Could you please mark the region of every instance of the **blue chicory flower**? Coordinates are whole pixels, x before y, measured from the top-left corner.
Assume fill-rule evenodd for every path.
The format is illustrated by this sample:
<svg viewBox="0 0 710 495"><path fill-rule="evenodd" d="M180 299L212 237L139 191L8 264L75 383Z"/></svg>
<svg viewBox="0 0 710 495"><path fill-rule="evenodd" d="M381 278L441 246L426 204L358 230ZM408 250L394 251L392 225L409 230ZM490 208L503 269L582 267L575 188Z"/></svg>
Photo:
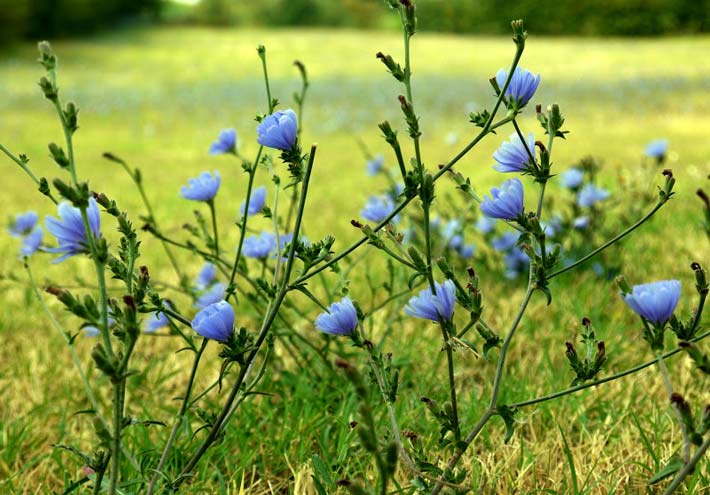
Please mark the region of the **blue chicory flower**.
<svg viewBox="0 0 710 495"><path fill-rule="evenodd" d="M151 314L145 324L145 333L154 333L158 330L165 327L169 326L169 322L168 318L166 314L162 312L159 312Z"/></svg>
<svg viewBox="0 0 710 495"><path fill-rule="evenodd" d="M194 282L195 286L198 290L203 290L210 286L214 282L217 272L217 268L214 264L207 262L203 266L199 273Z"/></svg>
<svg viewBox="0 0 710 495"><path fill-rule="evenodd" d="M261 123L257 126L257 140L260 145L284 151L289 151L296 145L298 126L297 116L293 110L288 109L284 111L278 111L271 115L265 117Z"/></svg>
<svg viewBox="0 0 710 495"><path fill-rule="evenodd" d="M528 271L530 260L526 253L520 248L515 246L504 255L504 263L506 271L505 271L504 276L509 279L516 279L520 274Z"/></svg>
<svg viewBox="0 0 710 495"><path fill-rule="evenodd" d="M354 332L358 324L357 313L352 301L348 297L344 297L340 302L333 303L328 307L328 311L320 314L315 321L315 325L317 329L324 333L332 335L349 335Z"/></svg>
<svg viewBox="0 0 710 495"><path fill-rule="evenodd" d="M215 171L213 176L210 172L203 172L196 178L191 178L188 180L189 184L188 186L182 186L180 190L181 195L186 199L198 201L211 201L217 193L220 186L221 180L219 173Z"/></svg>
<svg viewBox="0 0 710 495"><path fill-rule="evenodd" d="M250 258L263 259L267 258L271 252L275 249L276 245L275 234L266 231L257 236L251 236L244 239L243 250L244 255Z"/></svg>
<svg viewBox="0 0 710 495"><path fill-rule="evenodd" d="M192 327L200 336L218 341L225 342L229 340L233 333L234 321L235 317L234 310L230 304L223 299L207 306L196 314L191 323Z"/></svg>
<svg viewBox="0 0 710 495"><path fill-rule="evenodd" d="M480 216L475 225L476 229L483 234L488 234L494 230L496 224L496 220L485 216Z"/></svg>
<svg viewBox="0 0 710 495"><path fill-rule="evenodd" d="M28 257L34 254L40 247L42 243L43 235L43 231L41 227L38 226L27 235L23 238L20 253L23 257L27 256Z"/></svg>
<svg viewBox="0 0 710 495"><path fill-rule="evenodd" d="M85 229L80 209L72 206L68 202L63 202L58 205L59 220L48 215L45 220L47 230L57 239L58 247L54 248L46 248L46 251L54 253L65 253L52 263L58 263L70 257L87 251L88 239ZM100 236L100 216L98 206L94 198L90 198L86 212L92 236L97 240Z"/></svg>
<svg viewBox="0 0 710 495"><path fill-rule="evenodd" d="M503 252L507 251L513 248L516 244L520 236L520 232L516 231L506 231L502 235L492 239L491 241L491 245L496 251Z"/></svg>
<svg viewBox="0 0 710 495"><path fill-rule="evenodd" d="M562 229L562 219L559 215L555 215L547 222L539 222L547 238L552 238L556 236Z"/></svg>
<svg viewBox="0 0 710 495"><path fill-rule="evenodd" d="M378 174L382 170L384 163L384 157L382 154L378 154L371 159L367 161L366 167L368 176L374 176Z"/></svg>
<svg viewBox="0 0 710 495"><path fill-rule="evenodd" d="M389 196L370 196L364 208L360 213L361 217L367 220L379 223L389 216L394 211L395 205ZM397 217L392 219L393 224L397 222Z"/></svg>
<svg viewBox="0 0 710 495"><path fill-rule="evenodd" d="M223 129L220 133L216 141L212 143L209 149L209 155L215 155L229 153L234 153L236 150L237 134L235 129L230 128L228 129Z"/></svg>
<svg viewBox="0 0 710 495"><path fill-rule="evenodd" d="M579 187L582 183L584 179L584 173L581 169L575 168L571 168L560 174L562 185L566 188L571 189L575 189Z"/></svg>
<svg viewBox="0 0 710 495"><path fill-rule="evenodd" d="M475 253L475 246L472 244L464 244L466 245L461 245L459 248L459 253L461 257L465 259L469 259L472 258Z"/></svg>
<svg viewBox="0 0 710 495"><path fill-rule="evenodd" d="M38 214L34 211L28 211L16 215L14 221L8 227L8 231L12 237L21 237L29 234L35 227L38 221Z"/></svg>
<svg viewBox="0 0 710 495"><path fill-rule="evenodd" d="M82 328L83 332L86 337L97 337L101 332L99 328L95 326L91 325L87 325ZM116 324L116 320L111 316L112 313L109 307L109 315L107 321L109 328L110 328Z"/></svg>
<svg viewBox="0 0 710 495"><path fill-rule="evenodd" d="M650 142L646 147L645 152L646 156L651 158L662 159L665 155L667 151L668 147L668 140L664 139L658 139Z"/></svg>
<svg viewBox="0 0 710 495"><path fill-rule="evenodd" d="M582 216L575 218L573 221L573 227L576 229L583 230L587 228L589 224L590 220L588 216Z"/></svg>
<svg viewBox="0 0 710 495"><path fill-rule="evenodd" d="M604 189L598 187L593 184L588 183L579 191L577 199L577 206L588 208L591 207L598 202L605 200L610 196L610 192Z"/></svg>
<svg viewBox="0 0 710 495"><path fill-rule="evenodd" d="M220 282L215 284L211 287L202 293L197 299L195 303L195 308L204 308L217 302L223 299L226 291L226 285Z"/></svg>
<svg viewBox="0 0 710 495"><path fill-rule="evenodd" d="M453 236L452 236L448 243L449 247L455 250L456 250L462 246L463 242L463 238L461 235L457 234Z"/></svg>
<svg viewBox="0 0 710 495"><path fill-rule="evenodd" d="M432 293L431 286L420 291L418 295L411 298L405 308L405 313L411 316L418 318L427 319L438 323L440 319L446 321L451 320L454 312L456 289L453 281L447 279L443 284L435 283L436 294Z"/></svg>
<svg viewBox="0 0 710 495"><path fill-rule="evenodd" d="M516 67L507 90L505 92L505 96L513 102L514 106L519 109L526 105L534 94L539 84L541 79L539 74L535 76L530 71ZM496 75L496 81L500 89L502 89L509 73L504 69L500 69Z"/></svg>
<svg viewBox="0 0 710 495"><path fill-rule="evenodd" d="M671 317L679 301L681 290L681 283L677 280L667 280L633 286L631 293L625 294L621 294L624 300L631 309L643 318L656 325L661 325L667 322Z"/></svg>
<svg viewBox="0 0 710 495"><path fill-rule="evenodd" d="M523 214L523 204L524 196L522 183L519 179L513 178L502 183L500 188L491 188L491 197L485 196L480 208L484 215L489 217L510 220L514 220Z"/></svg>
<svg viewBox="0 0 710 495"><path fill-rule="evenodd" d="M535 139L533 133L529 133L527 143L523 142L517 133L513 133L507 142L502 143L493 155L494 160L499 164L494 167L494 169L501 172L522 172L529 168L536 155L535 148Z"/></svg>
<svg viewBox="0 0 710 495"><path fill-rule="evenodd" d="M267 190L265 186L261 186L253 190L250 198L249 203L247 210L247 214L250 216L254 215L260 212L263 208L265 203ZM246 202L245 200L240 207L240 214L243 215L245 210Z"/></svg>

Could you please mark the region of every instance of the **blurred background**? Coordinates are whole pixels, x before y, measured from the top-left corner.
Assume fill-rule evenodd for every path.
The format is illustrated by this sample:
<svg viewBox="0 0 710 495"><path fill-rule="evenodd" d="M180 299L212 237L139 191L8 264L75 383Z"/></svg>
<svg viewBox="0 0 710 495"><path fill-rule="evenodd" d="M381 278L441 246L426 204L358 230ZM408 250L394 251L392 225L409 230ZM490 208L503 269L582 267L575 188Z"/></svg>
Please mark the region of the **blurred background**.
<svg viewBox="0 0 710 495"><path fill-rule="evenodd" d="M5 43L18 39L67 36L82 36L127 23L151 24L155 23L224 26L331 26L366 28L398 28L397 20L382 8L382 0L264 0L259 2L239 0L0 0L0 41ZM499 1L495 0L419 0L417 4L422 30L462 33L504 34L508 32L508 19L524 18L532 33L553 35L587 35L652 36L668 34L709 32L710 26L710 0L560 0L553 2L530 0Z"/></svg>

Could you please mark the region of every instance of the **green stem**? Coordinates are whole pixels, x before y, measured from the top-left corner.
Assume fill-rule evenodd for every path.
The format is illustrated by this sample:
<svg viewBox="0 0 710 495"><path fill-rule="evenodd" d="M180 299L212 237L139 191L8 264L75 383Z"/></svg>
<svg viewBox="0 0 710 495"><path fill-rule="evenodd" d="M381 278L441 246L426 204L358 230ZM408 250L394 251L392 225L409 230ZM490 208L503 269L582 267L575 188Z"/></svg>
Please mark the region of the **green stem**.
<svg viewBox="0 0 710 495"><path fill-rule="evenodd" d="M207 201L210 210L212 222L213 235L215 256L218 257L220 256L219 243L219 239L217 221L215 208L214 199Z"/></svg>
<svg viewBox="0 0 710 495"><path fill-rule="evenodd" d="M593 387L631 375L651 366L659 362L655 357L654 359L604 378L575 386L567 389L542 396L515 403L508 404L507 407L512 409L525 407L542 403L562 397L585 389ZM662 359L666 359L683 351L683 348L677 348L662 355ZM710 331L695 337L691 342L697 342L709 336L710 336Z"/></svg>
<svg viewBox="0 0 710 495"><path fill-rule="evenodd" d="M183 423L185 414L189 403L189 399L200 360L210 340L205 338L199 350L196 354L183 398L181 406L157 467L148 487L147 495L152 495L156 484L163 468L167 460L169 453L176 438L180 425Z"/></svg>
<svg viewBox="0 0 710 495"><path fill-rule="evenodd" d="M26 163L14 155L4 146L0 142L0 151L4 152L9 158L22 168L25 173L34 181L37 186L40 186L40 182L30 169L27 167ZM48 195L49 199L54 202L54 205L58 203L50 191Z"/></svg>
<svg viewBox="0 0 710 495"><path fill-rule="evenodd" d="M296 243L291 243L282 282L274 300L270 306L253 347L246 360L246 364L240 367L240 372L223 407L221 412L206 438L181 471L174 484L175 489L185 480L185 475L191 471L207 450L216 439L224 425L225 418L232 413L232 406L240 391L247 372L264 342L278 313L280 307L287 293L290 289L289 281L294 263ZM294 228L295 239L299 234L305 207L305 203L317 146L313 145L311 151L305 173L299 207Z"/></svg>
<svg viewBox="0 0 710 495"><path fill-rule="evenodd" d="M674 392L672 384L670 380L670 376L664 361L662 352L656 352L656 359L660 373L661 373L668 398L672 405L677 421L682 433L684 446L683 451L684 455L683 456L684 461L687 465L690 459L690 452L691 444L688 432L685 425L680 409L672 401L672 397Z"/></svg>
<svg viewBox="0 0 710 495"><path fill-rule="evenodd" d="M131 171L125 161L114 155L104 154L104 157L112 161L119 163L133 181L137 188L148 213L150 221L155 227L157 230L158 226L157 221L151 204L144 189L141 181L136 174L138 172ZM172 266L178 277L182 282L183 276L172 251L164 240L160 239L161 243Z"/></svg>
<svg viewBox="0 0 710 495"><path fill-rule="evenodd" d="M515 118L512 121L515 130L524 148L528 155L531 164L537 168L537 165L533 154L533 150L529 150L528 143L521 131Z"/></svg>
<svg viewBox="0 0 710 495"><path fill-rule="evenodd" d="M657 203L651 211L634 224L613 238L591 252L568 266L554 272L548 276L548 280L568 271L590 259L598 254L610 246L619 241L638 228L655 214L668 200L666 197Z"/></svg>
<svg viewBox="0 0 710 495"><path fill-rule="evenodd" d="M234 282L238 266L241 259L242 250L247 228L248 210L248 206L250 202L257 165L260 159L263 150L263 146L260 146L254 163L249 171L249 177L247 186L247 190L245 202L245 210L242 216L242 220L240 226L240 234L234 263L231 272L229 280L228 289L229 293L225 295L225 299L229 299L230 295L237 293L232 288Z"/></svg>
<svg viewBox="0 0 710 495"><path fill-rule="evenodd" d="M672 495L687 476L693 472L696 466L710 446L710 437L707 437L697 449L693 456L676 475L670 484L663 493L663 495Z"/></svg>

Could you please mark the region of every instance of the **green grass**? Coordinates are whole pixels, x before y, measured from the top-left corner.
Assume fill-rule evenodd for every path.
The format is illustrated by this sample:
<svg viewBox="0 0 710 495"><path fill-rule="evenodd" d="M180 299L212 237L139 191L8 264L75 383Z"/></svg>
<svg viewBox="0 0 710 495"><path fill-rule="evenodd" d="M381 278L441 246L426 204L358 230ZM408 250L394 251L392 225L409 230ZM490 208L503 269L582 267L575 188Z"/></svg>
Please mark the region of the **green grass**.
<svg viewBox="0 0 710 495"><path fill-rule="evenodd" d="M219 169L224 181L217 201L225 245L234 246L237 233L231 227L247 181L236 160L207 156L206 149L222 127L233 126L239 131L241 153L248 158L256 153L254 114L264 111L265 100L256 46L267 45L273 93L288 107L299 84L292 60L305 62L312 85L303 119L305 143L320 143L305 226L311 239L334 231L339 251L358 237L350 223L375 185L364 174L364 160L357 140L392 160L376 126L384 118L396 124L405 139L396 97L401 91L373 55L379 50L401 59L401 38L395 34L352 31L157 29L120 32L86 40L54 43L60 59L59 82L64 98L75 100L81 109L76 145L79 174L136 216L143 210L126 174L99 156L109 150L141 169L160 222L181 237L180 225L193 220L192 207L178 196L179 185L203 170ZM676 198L638 235L613 250L632 283L674 277L683 279L685 298L679 307L687 315L694 304L690 261L710 262L707 244L697 226L702 214L694 189L708 184L710 117L710 38L675 38L648 40L540 39L532 34L521 65L542 74L543 81L534 101L560 104L567 120L568 141L555 143L555 170L563 170L588 153L605 159L601 182L622 199L630 181L637 180L645 143L660 136L671 140L669 163L678 181ZM475 493L654 493L644 484L680 443L680 433L666 405L658 373L652 368L628 379L521 412L513 442L503 446L503 424L495 419L464 458ZM320 363L301 368L288 356L290 338L278 339L274 353L285 358L260 386L272 394L247 401L223 441L209 453L188 493L239 493L242 482L254 493L309 493L312 454L323 459L333 478L373 476L373 469L348 423L358 418L357 402L343 376ZM76 459L51 444L75 444L89 450L93 433L86 416L73 414L87 407L67 349L26 289L14 239L0 238L0 272L21 280L2 284L0 396L0 492L37 493L57 491L81 474ZM609 352L608 374L651 357L613 284L584 273L561 277L553 283L553 308L536 297L513 345L501 400L511 402L565 388L572 378L564 360L564 341L574 339L581 315L591 317ZM514 48L509 39L443 36L420 33L413 40L414 93L422 124L424 161L431 170L451 157L475 134L467 113L493 104L488 78L510 63ZM43 73L29 44L5 53L0 61L0 142L17 153L27 153L34 171L50 178L60 174L47 156L46 142L62 142L59 125L35 83ZM424 394L445 401L444 367L438 334L433 327L404 321L397 306L373 322L374 335L389 331L383 349L393 352L403 378L398 405L402 427L417 431L430 449L447 459L436 443L436 428L418 398ZM136 362L144 371L132 378L130 415L171 422L191 362L173 339L141 339ZM471 426L485 407L495 364L460 351L458 374L464 424ZM31 207L44 214L54 213L18 167L3 158L5 185L0 205L7 216ZM508 326L523 290L482 274L487 319L498 330ZM511 131L505 128L498 137L489 137L457 166L481 192L501 179L491 168L491 153ZM31 261L39 281L92 280L89 262L76 259L55 267L44 256ZM670 364L678 388L699 410L708 400L706 382L679 357ZM151 464L165 437L164 428L130 429L131 439ZM159 243L145 235L144 258L158 277L171 277ZM709 482L705 463L687 493L700 493ZM218 371L216 357L206 365L199 385L206 386ZM110 405L110 386L92 369L100 395ZM73 332L78 324L52 302L53 313ZM437 209L445 212L444 196L454 192L452 183L441 182ZM78 353L88 367L91 340L78 338ZM306 338L324 342L306 320L297 329ZM387 433L385 410L376 408L381 434ZM522 128L538 131L530 108ZM314 316L318 310L303 297L292 296ZM367 292L353 283L355 297L369 303ZM205 407L217 407L220 397L212 395ZM451 133L459 136L458 144L445 144ZM373 297L380 301L386 293L380 286ZM260 171L257 181L267 184L268 174ZM351 353L347 346L336 346L337 353ZM397 478L404 482L409 476L403 468Z"/></svg>

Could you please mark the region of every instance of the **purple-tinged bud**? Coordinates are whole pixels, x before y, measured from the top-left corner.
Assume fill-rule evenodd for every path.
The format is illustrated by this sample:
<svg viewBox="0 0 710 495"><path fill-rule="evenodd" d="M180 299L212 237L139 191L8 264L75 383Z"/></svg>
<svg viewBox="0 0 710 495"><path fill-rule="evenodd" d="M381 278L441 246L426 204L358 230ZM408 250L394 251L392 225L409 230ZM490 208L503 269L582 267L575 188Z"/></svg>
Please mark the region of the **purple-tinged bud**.
<svg viewBox="0 0 710 495"><path fill-rule="evenodd" d="M583 317L581 324L586 328L588 329L591 325L592 324L591 319L585 316L586 317Z"/></svg>

